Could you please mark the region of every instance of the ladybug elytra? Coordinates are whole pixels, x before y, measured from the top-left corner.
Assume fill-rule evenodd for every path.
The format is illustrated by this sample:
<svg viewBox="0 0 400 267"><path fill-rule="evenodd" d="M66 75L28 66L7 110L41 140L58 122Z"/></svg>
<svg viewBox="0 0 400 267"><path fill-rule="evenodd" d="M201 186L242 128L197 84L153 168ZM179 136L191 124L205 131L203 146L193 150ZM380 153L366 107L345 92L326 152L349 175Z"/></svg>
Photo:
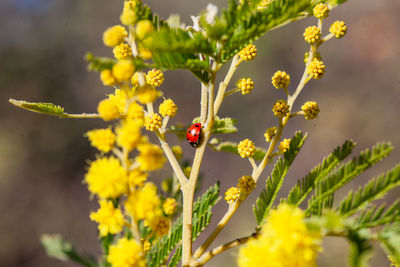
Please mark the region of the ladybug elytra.
<svg viewBox="0 0 400 267"><path fill-rule="evenodd" d="M199 123L195 123L188 128L187 132L186 137L188 141L191 146L196 147L198 146L201 140L201 124Z"/></svg>

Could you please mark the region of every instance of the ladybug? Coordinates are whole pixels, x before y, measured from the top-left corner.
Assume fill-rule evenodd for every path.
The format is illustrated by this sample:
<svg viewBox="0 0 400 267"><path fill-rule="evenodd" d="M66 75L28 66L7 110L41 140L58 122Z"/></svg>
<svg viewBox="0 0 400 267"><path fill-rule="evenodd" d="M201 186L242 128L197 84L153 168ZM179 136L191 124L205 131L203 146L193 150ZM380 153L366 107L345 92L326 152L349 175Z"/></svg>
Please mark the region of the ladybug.
<svg viewBox="0 0 400 267"><path fill-rule="evenodd" d="M187 131L186 138L191 146L196 147L198 146L201 140L201 123L195 123L189 127Z"/></svg>

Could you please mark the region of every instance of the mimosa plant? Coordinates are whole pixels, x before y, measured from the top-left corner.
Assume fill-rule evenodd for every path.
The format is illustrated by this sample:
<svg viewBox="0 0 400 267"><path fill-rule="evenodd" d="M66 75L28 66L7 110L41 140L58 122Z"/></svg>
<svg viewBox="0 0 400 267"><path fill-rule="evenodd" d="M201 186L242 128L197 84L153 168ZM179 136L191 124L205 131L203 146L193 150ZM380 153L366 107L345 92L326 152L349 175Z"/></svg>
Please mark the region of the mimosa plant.
<svg viewBox="0 0 400 267"><path fill-rule="evenodd" d="M65 260L70 259L86 266L112 266L116 267L155 266L204 266L212 257L241 244L238 257L238 266L316 266L316 259L321 250L321 239L326 236L335 236L347 239L352 246L350 266L366 266L372 242L378 242L385 250L394 264L400 263L400 200L390 204L374 205L373 201L382 197L390 190L400 185L400 165L369 181L333 205L335 192L370 167L390 154L393 148L389 143L380 143L345 162L356 143L347 140L326 157L291 189L285 198L276 199L289 169L306 140L307 135L298 130L291 139L283 135L283 130L292 119L312 120L318 117L321 107L314 101L307 101L297 110L296 101L305 86L314 79L322 79L327 70L317 49L329 41L342 38L348 32L344 21L337 21L328 27L328 34L322 29L323 22L333 8L345 1L341 0L244 0L239 2L228 0L228 6L219 13L217 7L211 4L193 20L193 26L184 26L175 15L164 21L139 0L124 1L120 25L111 26L103 34L103 44L113 49L115 58L105 58L87 54L90 70L99 72L102 83L110 88L110 94L98 104L97 114L68 114L61 107L48 103L33 103L10 99L11 103L29 110L62 118L95 118L110 122L109 128L89 130L86 136L99 153L89 164L84 182L94 199L99 200L99 209L90 213L90 219L96 222L103 251L101 257L82 255L59 236L43 236L42 241L49 255ZM250 77L239 78L232 90L227 89L236 70L256 57L258 50L254 43L261 35L288 23L309 16L316 17L316 24L306 28L303 35L310 48L305 54L305 68L300 81L294 82L285 70L277 70L271 78L272 86L285 92L286 99L278 99L273 106L271 116L276 116L276 124L263 127L266 143L257 145L248 137L237 144L227 138L214 138L215 134L227 134L237 132L234 119L217 117L225 98L235 95L249 95L254 89L254 83ZM209 225L214 206L220 198L219 181L194 200L203 159L207 147L216 151L232 152L250 162L246 173L238 173L238 183L224 193L227 206L225 214L213 214L219 218L217 225ZM199 116L191 122L178 123L173 120L177 112L182 112L166 92L161 91L165 70L186 69L199 80ZM266 185L254 205L254 214L258 225L252 234L244 237L231 236L233 241L211 247L214 241L257 185L262 186L265 181ZM186 159L179 144L171 145L167 139L171 134L196 139L194 159ZM168 161L174 176L164 180L160 190L149 178L153 172L162 168ZM212 228L204 242L194 249L193 242L208 227ZM217 81L217 74L229 61L231 65L221 81ZM266 180L263 172L267 165L276 162L270 175ZM187 133L187 128L193 123L200 123L200 129ZM151 143L147 135L155 135L160 144ZM298 207L306 200L307 204L303 211Z"/></svg>

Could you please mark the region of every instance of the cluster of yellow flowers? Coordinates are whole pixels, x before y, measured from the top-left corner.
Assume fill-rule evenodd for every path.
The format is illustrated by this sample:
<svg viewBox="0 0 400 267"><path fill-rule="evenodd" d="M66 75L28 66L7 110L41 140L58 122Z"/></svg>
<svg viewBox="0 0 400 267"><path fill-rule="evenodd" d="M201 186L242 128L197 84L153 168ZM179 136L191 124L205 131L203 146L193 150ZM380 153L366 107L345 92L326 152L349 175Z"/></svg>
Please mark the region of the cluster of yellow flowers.
<svg viewBox="0 0 400 267"><path fill-rule="evenodd" d="M87 185L90 192L98 198L99 206L98 210L90 214L90 219L98 223L99 236L116 235L115 243L110 246L107 260L113 267L122 267L145 266L145 254L149 249L155 237L161 237L169 232L172 217L177 210L178 204L174 198L163 199L160 195L155 184L146 180L150 173L162 169L166 160L163 149L159 146L151 143L142 130L159 131L163 126L163 117L173 118L177 112L177 105L170 99L164 100L159 107L160 115L153 112L153 104L162 94L157 88L164 83L164 73L157 69L152 69L145 73L135 68L134 58L138 57L145 60L151 57L151 53L141 46L137 47L134 42L139 39L144 41L155 29L153 22L146 20L139 20L137 14L137 7L142 4L137 0L124 1L124 8L120 18L123 25L127 26L118 25L108 28L103 34L104 45L112 48L116 61L111 68L100 71L100 78L103 84L115 88L107 97L99 102L97 109L100 116L104 121L116 121L107 128L88 131L86 135L91 143L100 153L94 161L90 162L84 181ZM137 231L140 220L150 230L152 234L142 239ZM131 231L133 237L124 237L122 233L125 227ZM174 152L182 154L181 147L175 147Z"/></svg>
<svg viewBox="0 0 400 267"><path fill-rule="evenodd" d="M304 212L298 208L290 206L286 204L280 204L276 210L272 210L258 237L250 241L245 245L240 248L239 252L238 263L240 267L257 267L261 266L268 267L311 267L316 266L316 258L318 253L321 249L320 244L321 240L321 236L319 232L314 232L308 229L304 221Z"/></svg>

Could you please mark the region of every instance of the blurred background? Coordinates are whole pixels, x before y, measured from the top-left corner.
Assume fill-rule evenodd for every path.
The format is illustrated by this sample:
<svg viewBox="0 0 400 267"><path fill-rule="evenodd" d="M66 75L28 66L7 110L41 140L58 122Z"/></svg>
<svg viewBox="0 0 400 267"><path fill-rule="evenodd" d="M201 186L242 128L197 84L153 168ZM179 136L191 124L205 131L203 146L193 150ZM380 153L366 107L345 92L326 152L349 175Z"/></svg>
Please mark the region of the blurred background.
<svg viewBox="0 0 400 267"><path fill-rule="evenodd" d="M35 0L0 0L0 215L0 266L10 267L27 266L78 266L74 263L57 261L47 257L39 242L42 233L60 233L80 249L98 255L100 251L95 224L89 220L88 213L98 207L82 183L88 159L94 159L96 151L90 147L83 134L91 128L105 126L100 120L80 120L60 119L19 110L7 102L9 98L41 102L52 102L63 106L70 113L95 112L97 104L111 89L102 86L97 73L87 73L84 55L88 50L100 56L112 56L111 50L103 46L101 39L102 33L107 27L118 23L123 1ZM293 184L345 139L352 139L357 142L356 153L380 140L391 141L396 149L389 157L338 193L338 199L348 190L393 166L400 161L400 16L400 1L351 0L332 11L324 27L338 19L346 21L349 33L342 39L328 41L320 50L328 70L323 79L309 83L296 103L295 111L307 100L317 101L322 109L319 118L310 122L300 118L293 120L285 130L284 137L291 137L295 131L301 129L309 134L308 140L289 173L282 192L286 194ZM239 133L224 137L228 140L238 141L249 137L259 146L265 145L263 134L265 129L277 123L270 110L274 101L283 97L283 92L274 90L269 79L276 70L283 69L290 73L293 86L299 80L304 68L303 55L307 48L302 36L305 27L317 22L310 18L289 25L269 33L256 43L260 53L253 62L242 64L232 82L244 76L252 77L256 85L252 94L244 96L238 94L229 97L222 106L219 116L231 116L238 119ZM188 71L168 71L162 89L165 96L173 99L181 111L172 122L188 123L199 114L200 85ZM250 164L236 155L207 151L202 170L204 177L203 190L218 179L222 182L222 192L237 182L237 178L250 172ZM191 24L190 15L196 15L206 7L208 0L144 0L164 19L172 13L178 13L185 24ZM256 224L251 209L257 195L255 192L245 203L216 241L215 245L252 232ZM319 256L319 266L347 266L348 243L343 240L328 238L324 240L325 253ZM231 250L213 259L207 266L235 266L236 250ZM377 245L370 266L390 266L384 254ZM212 225L218 221L227 207L224 200L216 205ZM195 151L187 143L181 143L186 157L191 159ZM167 166L153 178L158 181L171 172L171 167ZM386 201L391 202L400 193L398 189L387 196ZM214 5L225 6L225 0L213 0ZM261 179L256 191L262 191L265 179ZM271 166L262 174L267 178ZM171 143L178 143L174 137L170 137Z"/></svg>

